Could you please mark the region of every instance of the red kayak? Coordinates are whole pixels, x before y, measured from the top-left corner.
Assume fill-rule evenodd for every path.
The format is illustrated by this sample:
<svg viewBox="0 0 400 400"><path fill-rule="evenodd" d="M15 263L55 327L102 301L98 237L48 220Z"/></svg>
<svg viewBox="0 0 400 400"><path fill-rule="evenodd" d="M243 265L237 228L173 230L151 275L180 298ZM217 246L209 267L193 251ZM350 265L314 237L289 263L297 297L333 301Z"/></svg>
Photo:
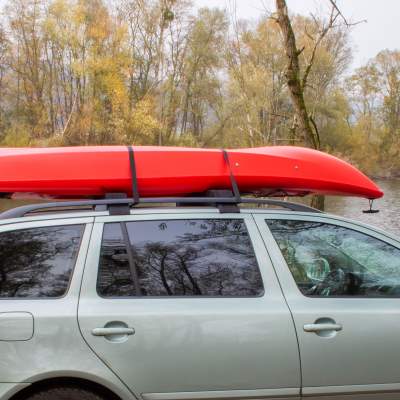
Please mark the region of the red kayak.
<svg viewBox="0 0 400 400"><path fill-rule="evenodd" d="M124 146L95 146L91 147L45 148L0 148L0 193L33 193L58 197L101 197L107 193L120 192L132 195L131 173L128 148ZM311 193L335 195L357 196L371 199L380 198L384 194L379 187L357 169L349 164L333 156L307 148L282 146L227 150L231 169L241 193L272 195L284 194L293 195L303 195ZM179 148L175 147L133 147L137 173L138 190L141 197L178 196L187 196L213 189L231 189L229 168L220 149Z"/></svg>

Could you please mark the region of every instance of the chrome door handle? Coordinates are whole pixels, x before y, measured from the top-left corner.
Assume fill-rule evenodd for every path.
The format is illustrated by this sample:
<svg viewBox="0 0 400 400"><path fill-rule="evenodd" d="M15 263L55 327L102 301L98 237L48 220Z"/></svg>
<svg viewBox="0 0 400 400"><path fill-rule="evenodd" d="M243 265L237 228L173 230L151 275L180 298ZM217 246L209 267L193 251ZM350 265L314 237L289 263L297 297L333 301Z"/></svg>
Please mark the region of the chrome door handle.
<svg viewBox="0 0 400 400"><path fill-rule="evenodd" d="M105 327L101 328L94 328L92 331L92 335L95 336L103 336L122 335L133 335L135 332L134 328L124 327L113 327L107 328L109 327Z"/></svg>
<svg viewBox="0 0 400 400"><path fill-rule="evenodd" d="M344 328L341 324L331 323L318 323L316 324L305 324L303 328L305 332L311 332L316 333L326 331L340 331Z"/></svg>

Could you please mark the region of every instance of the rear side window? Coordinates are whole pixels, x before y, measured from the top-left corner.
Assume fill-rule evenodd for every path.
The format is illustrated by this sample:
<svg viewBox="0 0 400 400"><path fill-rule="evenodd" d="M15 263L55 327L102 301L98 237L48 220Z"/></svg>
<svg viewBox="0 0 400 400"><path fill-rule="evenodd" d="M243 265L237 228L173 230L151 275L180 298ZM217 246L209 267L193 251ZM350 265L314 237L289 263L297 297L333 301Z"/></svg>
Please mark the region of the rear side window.
<svg viewBox="0 0 400 400"><path fill-rule="evenodd" d="M70 225L66 226L45 227L26 229L0 233L0 298L53 298L63 296L67 291L78 251L84 225Z"/></svg>
<svg viewBox="0 0 400 400"><path fill-rule="evenodd" d="M126 223L113 223L105 224L104 229L97 286L98 292L103 297L149 296L258 296L263 294L263 286L261 276L247 230L243 220L221 219L174 220L142 221Z"/></svg>

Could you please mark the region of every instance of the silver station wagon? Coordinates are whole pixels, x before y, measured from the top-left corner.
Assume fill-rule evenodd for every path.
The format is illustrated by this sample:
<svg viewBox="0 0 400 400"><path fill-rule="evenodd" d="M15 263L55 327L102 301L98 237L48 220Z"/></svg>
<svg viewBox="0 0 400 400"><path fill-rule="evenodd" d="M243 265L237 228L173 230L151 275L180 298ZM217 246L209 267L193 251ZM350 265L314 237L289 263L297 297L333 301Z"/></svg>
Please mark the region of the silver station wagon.
<svg viewBox="0 0 400 400"><path fill-rule="evenodd" d="M371 227L326 214L293 203L268 200L273 208L240 208L208 204L127 208L116 199L52 204L29 205L0 213L0 399L121 400L321 399L371 400L400 399L400 242L394 237Z"/></svg>

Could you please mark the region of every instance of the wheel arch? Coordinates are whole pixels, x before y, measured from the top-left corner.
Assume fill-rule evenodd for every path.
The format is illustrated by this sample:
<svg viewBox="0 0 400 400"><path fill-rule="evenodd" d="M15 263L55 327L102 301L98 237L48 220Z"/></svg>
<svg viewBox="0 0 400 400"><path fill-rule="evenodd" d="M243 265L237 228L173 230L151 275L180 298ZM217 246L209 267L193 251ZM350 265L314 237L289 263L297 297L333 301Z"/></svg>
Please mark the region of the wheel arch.
<svg viewBox="0 0 400 400"><path fill-rule="evenodd" d="M90 390L97 394L102 395L108 400L124 400L111 389L100 383L92 379L72 376L61 376L59 377L54 377L38 379L9 398L9 400L25 400L30 396L44 389L63 386L72 387L70 386L84 388Z"/></svg>

